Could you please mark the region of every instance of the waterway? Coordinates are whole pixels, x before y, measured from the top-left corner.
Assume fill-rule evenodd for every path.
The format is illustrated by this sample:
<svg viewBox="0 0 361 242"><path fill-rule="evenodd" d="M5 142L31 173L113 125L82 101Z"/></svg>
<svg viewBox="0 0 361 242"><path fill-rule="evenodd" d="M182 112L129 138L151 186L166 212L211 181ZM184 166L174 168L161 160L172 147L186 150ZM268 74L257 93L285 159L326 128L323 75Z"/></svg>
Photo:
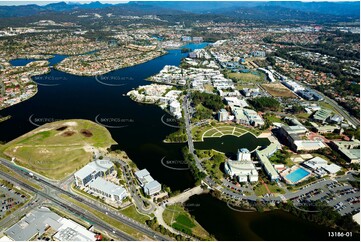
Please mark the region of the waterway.
<svg viewBox="0 0 361 242"><path fill-rule="evenodd" d="M359 240L359 234L354 234L352 238L332 238L328 236L328 232L335 231L331 229L299 218L289 213L279 210L261 213L257 212L245 212L235 211L229 208L226 203L216 199L208 194L192 196L186 203L186 208L202 226L219 240L225 240L232 241L237 240L241 241L248 240L287 241L318 240L322 241L337 240Z"/></svg>
<svg viewBox="0 0 361 242"><path fill-rule="evenodd" d="M162 142L165 137L178 129L162 123L161 119L166 113L157 106L140 104L133 101L125 95L129 90L151 83L144 79L156 74L166 65L179 65L181 59L187 55L179 50L170 50L168 54L142 64L109 73L97 78L75 76L52 69L50 73L45 75L34 77L33 80L38 83L38 92L35 96L28 100L0 111L0 115L4 116L11 115L12 119L0 123L0 141L9 141L31 130L44 123L64 119L87 119L100 122L114 128L108 128L114 138L118 143L117 148L124 150L140 169L147 168L154 178L174 190L183 190L193 186L194 181L189 170L185 169L174 169L164 166L164 161L175 160L182 161L181 149L185 144L166 144ZM189 211L205 228L218 239L241 240L265 239L296 240L305 238L314 239L320 238L327 239L324 235L324 231L318 231L306 222L296 219L287 213L241 214L229 209L226 204L207 195L191 197L189 203L201 205ZM235 140L227 140L232 138L226 136L222 138L223 142L239 144L223 150L229 152L248 144L243 139ZM222 150L214 140L207 141L202 144ZM62 60L65 56L56 56L50 60L52 66ZM190 44L184 47L193 49L202 48L207 44ZM30 60L15 60L10 63L16 65L26 65ZM266 145L255 140L248 148L252 150L259 145Z"/></svg>
<svg viewBox="0 0 361 242"><path fill-rule="evenodd" d="M15 59L10 61L11 65L16 66L23 66L31 62L36 61L43 60L41 59ZM58 63L67 57L66 55L54 55L54 57L46 60L49 60L50 66L52 66L57 63Z"/></svg>
<svg viewBox="0 0 361 242"><path fill-rule="evenodd" d="M195 142L195 149L206 150L213 149L220 152L225 153L226 156L234 160L238 149L242 148L246 148L251 152L259 147L263 147L270 144L268 138L258 138L254 136L254 135L250 133L245 134L238 137L231 135L225 135L221 137L215 138L217 137L204 138L204 142Z"/></svg>
<svg viewBox="0 0 361 242"><path fill-rule="evenodd" d="M103 124L115 128L108 128L118 145L112 148L125 150L129 156L137 165L141 169L146 167L153 177L161 183L165 184L173 190L184 190L194 185L194 180L189 170L183 169L172 169L163 165L162 161L182 160L181 149L185 144L166 144L162 141L167 135L177 130L177 128L165 125L160 119L167 113L155 105L148 105L136 103L124 94L141 85L148 85L152 83L145 79L156 74L166 65L179 65L181 59L188 55L178 50L169 50L168 54L139 65L114 71L98 77L82 77L69 74L53 69L49 74L33 77L34 81L38 83L38 93L30 99L21 103L0 111L1 116L12 115L11 119L0 124L0 141L9 141L35 128L34 124L41 124L62 119L72 119L77 118L82 119L97 120ZM50 60L50 65L55 65L67 56L56 55ZM15 65L25 65L34 60L18 59L10 62ZM208 43L188 44L186 47L194 49L204 47Z"/></svg>

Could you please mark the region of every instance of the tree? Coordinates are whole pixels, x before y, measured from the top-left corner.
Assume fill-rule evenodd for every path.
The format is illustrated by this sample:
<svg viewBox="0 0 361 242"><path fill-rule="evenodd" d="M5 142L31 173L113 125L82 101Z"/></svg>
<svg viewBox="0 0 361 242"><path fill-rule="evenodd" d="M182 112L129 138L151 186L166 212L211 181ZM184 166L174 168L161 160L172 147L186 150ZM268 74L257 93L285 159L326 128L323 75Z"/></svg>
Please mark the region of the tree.
<svg viewBox="0 0 361 242"><path fill-rule="evenodd" d="M250 104L258 111L278 111L280 108L280 103L275 99L271 97L259 97L250 100Z"/></svg>

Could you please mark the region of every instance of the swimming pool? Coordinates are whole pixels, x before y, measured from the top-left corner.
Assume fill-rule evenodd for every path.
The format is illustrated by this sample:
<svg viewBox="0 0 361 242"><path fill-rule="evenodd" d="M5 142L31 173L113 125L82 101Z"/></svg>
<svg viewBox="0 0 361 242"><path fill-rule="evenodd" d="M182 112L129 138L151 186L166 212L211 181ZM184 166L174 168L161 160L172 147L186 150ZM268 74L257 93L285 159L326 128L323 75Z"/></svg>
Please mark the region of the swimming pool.
<svg viewBox="0 0 361 242"><path fill-rule="evenodd" d="M311 173L306 170L302 168L298 168L298 169L292 172L285 177L285 178L293 183L296 183L302 179L306 177Z"/></svg>

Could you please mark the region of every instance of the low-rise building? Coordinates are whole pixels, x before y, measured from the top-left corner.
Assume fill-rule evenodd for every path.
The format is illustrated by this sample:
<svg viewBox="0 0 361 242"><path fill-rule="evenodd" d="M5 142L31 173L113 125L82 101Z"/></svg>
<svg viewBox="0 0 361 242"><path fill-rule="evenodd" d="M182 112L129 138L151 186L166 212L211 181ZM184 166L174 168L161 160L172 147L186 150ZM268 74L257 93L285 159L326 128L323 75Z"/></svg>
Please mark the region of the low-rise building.
<svg viewBox="0 0 361 242"><path fill-rule="evenodd" d="M251 159L251 154L249 150L245 148L243 148L238 150L237 155L237 161L229 160L226 161L224 166L226 174L232 177L236 176L239 182L257 182L258 180L258 173Z"/></svg>
<svg viewBox="0 0 361 242"><path fill-rule="evenodd" d="M267 156L260 151L256 151L256 155L262 165L263 168L267 175L271 181L275 181L279 179L279 176L277 171L276 170L272 165Z"/></svg>
<svg viewBox="0 0 361 242"><path fill-rule="evenodd" d="M145 168L134 173L140 184L145 194L150 196L160 192L161 190L161 184L153 179L150 174Z"/></svg>
<svg viewBox="0 0 361 242"><path fill-rule="evenodd" d="M265 172L271 181L275 181L279 179L279 175L277 171L273 165L271 163L269 159L277 150L281 148L281 146L278 142L276 143L272 143L268 146L262 150L258 150L256 151L256 155L260 162Z"/></svg>
<svg viewBox="0 0 361 242"><path fill-rule="evenodd" d="M333 123L340 124L344 119L342 116L336 114L332 115L330 118L329 116L328 122Z"/></svg>
<svg viewBox="0 0 361 242"><path fill-rule="evenodd" d="M254 126L260 126L264 125L264 120L260 117L256 111L249 109L244 108L243 111L246 116L248 119L250 124Z"/></svg>
<svg viewBox="0 0 361 242"><path fill-rule="evenodd" d="M173 100L169 105L169 109L172 115L176 117L176 118L180 118L182 116L181 111L181 107L179 101L175 100Z"/></svg>
<svg viewBox="0 0 361 242"><path fill-rule="evenodd" d="M346 161L352 163L359 163L360 161L360 141L358 140L353 140L349 141L331 141L330 146L341 154Z"/></svg>
<svg viewBox="0 0 361 242"><path fill-rule="evenodd" d="M155 194L161 191L161 185L158 181L154 180L150 181L150 182L145 184L143 188L145 193L146 194L150 196Z"/></svg>
<svg viewBox="0 0 361 242"><path fill-rule="evenodd" d="M318 125L317 123L311 122L310 123L315 130L317 132L321 134L328 133L332 133L339 129L339 127L335 125Z"/></svg>
<svg viewBox="0 0 361 242"><path fill-rule="evenodd" d="M341 167L333 163L329 164L329 162L320 157L315 157L302 163L302 165L311 170L317 174L321 176L328 174L334 174L341 170Z"/></svg>
<svg viewBox="0 0 361 242"><path fill-rule="evenodd" d="M87 229L81 225L69 219L64 218L53 212L48 208L42 207L40 208L36 208L30 211L28 214L15 224L5 231L6 236L14 241L24 241L35 240L39 237L41 237L46 233L48 234L47 237L51 237L50 239L61 241L95 241L96 239L95 234Z"/></svg>
<svg viewBox="0 0 361 242"><path fill-rule="evenodd" d="M98 177L97 178L91 181L88 185L89 189L93 192L97 194L113 201L117 202L121 201L127 197L127 191L121 186L115 184L104 179L105 178Z"/></svg>
<svg viewBox="0 0 361 242"><path fill-rule="evenodd" d="M323 148L327 147L326 146L322 141L318 140L295 140L293 143L293 147L295 151L312 151L317 150Z"/></svg>
<svg viewBox="0 0 361 242"><path fill-rule="evenodd" d="M98 160L91 162L83 167L78 171L74 173L75 182L77 186L85 186L91 181L97 178L98 177L103 177L110 174L110 173L114 171L114 167L112 162L109 160Z"/></svg>
<svg viewBox="0 0 361 242"><path fill-rule="evenodd" d="M225 109L221 109L218 113L218 119L220 122L224 122L228 120L229 115L227 111Z"/></svg>
<svg viewBox="0 0 361 242"><path fill-rule="evenodd" d="M225 171L227 175L232 176L230 177L236 176L239 182L257 182L258 180L258 173L252 161L235 161L229 160L225 162Z"/></svg>
<svg viewBox="0 0 361 242"><path fill-rule="evenodd" d="M325 123L328 118L331 117L332 113L332 111L327 109L321 109L317 111L316 111L314 115L312 116L313 120L314 120L321 123Z"/></svg>

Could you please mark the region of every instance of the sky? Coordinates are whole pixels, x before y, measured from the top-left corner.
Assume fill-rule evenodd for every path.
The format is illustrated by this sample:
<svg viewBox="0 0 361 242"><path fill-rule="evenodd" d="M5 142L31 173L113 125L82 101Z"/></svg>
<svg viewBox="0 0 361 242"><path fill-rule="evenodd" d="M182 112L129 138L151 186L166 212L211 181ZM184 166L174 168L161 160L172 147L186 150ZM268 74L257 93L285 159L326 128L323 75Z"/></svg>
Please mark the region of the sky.
<svg viewBox="0 0 361 242"><path fill-rule="evenodd" d="M110 3L114 4L121 3L125 3L129 1L123 0L70 0L72 1L66 0L31 0L27 1L21 0L14 0L10 1L6 0L0 0L0 5L21 5L32 4L45 5L51 3L64 1L65 2L72 2L87 3L95 1L98 1L104 3ZM301 0L304 2L323 2L327 1L329 2L350 1L356 1L354 0ZM274 1L272 0L245 0L248 1ZM197 1L220 1L218 0L194 0ZM279 1L301 1L299 0L276 0ZM154 0L157 1L170 1L168 0ZM133 0L136 1L148 1L146 0ZM238 1L236 0L225 0L228 1ZM188 1L193 1L191 0L185 0Z"/></svg>

